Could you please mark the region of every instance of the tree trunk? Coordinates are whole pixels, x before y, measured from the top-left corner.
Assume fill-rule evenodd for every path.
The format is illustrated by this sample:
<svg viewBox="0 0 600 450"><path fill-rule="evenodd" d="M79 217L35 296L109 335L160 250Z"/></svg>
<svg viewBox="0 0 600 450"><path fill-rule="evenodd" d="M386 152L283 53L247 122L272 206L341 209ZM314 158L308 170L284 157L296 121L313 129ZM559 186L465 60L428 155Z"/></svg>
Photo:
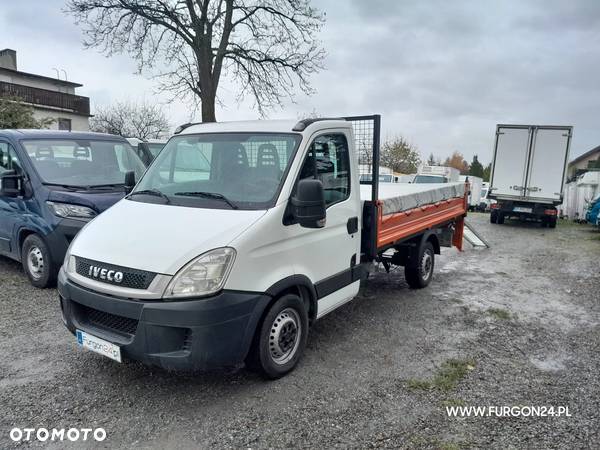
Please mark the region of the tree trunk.
<svg viewBox="0 0 600 450"><path fill-rule="evenodd" d="M213 94L206 94L201 97L201 102L202 122L216 122L215 105L216 96Z"/></svg>

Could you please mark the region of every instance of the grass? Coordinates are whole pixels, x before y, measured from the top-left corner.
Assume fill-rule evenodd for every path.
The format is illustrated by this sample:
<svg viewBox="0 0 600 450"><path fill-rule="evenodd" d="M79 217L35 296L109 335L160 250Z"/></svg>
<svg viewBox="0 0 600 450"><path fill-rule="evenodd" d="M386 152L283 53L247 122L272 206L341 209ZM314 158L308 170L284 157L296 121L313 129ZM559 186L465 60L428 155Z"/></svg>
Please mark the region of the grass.
<svg viewBox="0 0 600 450"><path fill-rule="evenodd" d="M430 380L424 380L412 379L408 380L407 385L410 389L421 390L430 390L434 389L442 391L447 391L454 390L459 382L472 370L474 369L475 364L473 360L467 359L449 359L443 363L434 377Z"/></svg>
<svg viewBox="0 0 600 450"><path fill-rule="evenodd" d="M508 310L501 308L491 308L487 310L489 314L497 319L502 320L508 320L511 318L511 314Z"/></svg>

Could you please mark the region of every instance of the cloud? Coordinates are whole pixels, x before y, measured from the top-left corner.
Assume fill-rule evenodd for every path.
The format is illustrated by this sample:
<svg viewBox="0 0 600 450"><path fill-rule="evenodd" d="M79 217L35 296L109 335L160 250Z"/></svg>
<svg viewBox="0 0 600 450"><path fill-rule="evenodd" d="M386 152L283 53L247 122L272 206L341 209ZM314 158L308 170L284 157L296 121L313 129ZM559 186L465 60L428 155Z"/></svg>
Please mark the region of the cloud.
<svg viewBox="0 0 600 450"><path fill-rule="evenodd" d="M495 123L571 124L575 126L572 153L578 155L600 143L598 128L600 88L597 78L600 71L600 2L579 0L567 2L558 0L484 2L475 0L443 1L354 0L343 2L331 0L313 0L314 6L326 12L327 21L320 37L327 52L326 69L312 78L317 93L311 97L299 94L295 100L271 112L271 118L295 117L315 111L323 116L382 113L384 137L403 134L419 147L424 156L432 152L443 158L458 149L468 158L477 153L484 162L491 160ZM168 100L165 96L154 94L155 82L134 74L136 65L126 54L107 58L93 50L83 50L79 28L61 12L62 1L33 1L4 4L0 27L3 31L3 45L17 49L20 69L53 76L52 67L65 68L71 79L85 84L80 92L91 97L93 104L105 104L122 98ZM250 98L235 104L237 86L223 79L220 94L224 106L218 108L218 119L223 120L258 118ZM191 112L187 105L174 103L165 107L174 125L188 120Z"/></svg>

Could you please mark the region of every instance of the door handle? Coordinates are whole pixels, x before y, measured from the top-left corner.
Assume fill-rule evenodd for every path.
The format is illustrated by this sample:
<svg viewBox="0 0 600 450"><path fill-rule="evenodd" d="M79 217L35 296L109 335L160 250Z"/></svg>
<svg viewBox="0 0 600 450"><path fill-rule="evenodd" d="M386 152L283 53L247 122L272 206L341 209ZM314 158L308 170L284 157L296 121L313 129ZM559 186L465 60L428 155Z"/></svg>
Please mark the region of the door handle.
<svg viewBox="0 0 600 450"><path fill-rule="evenodd" d="M358 230L358 217L352 217L348 219L347 224L347 228L348 234L353 234L357 232Z"/></svg>

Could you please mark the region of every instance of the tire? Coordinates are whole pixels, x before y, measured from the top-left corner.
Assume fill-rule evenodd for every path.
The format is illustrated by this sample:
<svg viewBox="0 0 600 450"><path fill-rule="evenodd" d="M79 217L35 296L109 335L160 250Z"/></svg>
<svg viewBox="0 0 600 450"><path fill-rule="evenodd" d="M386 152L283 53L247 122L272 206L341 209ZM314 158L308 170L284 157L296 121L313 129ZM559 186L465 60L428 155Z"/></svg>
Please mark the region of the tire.
<svg viewBox="0 0 600 450"><path fill-rule="evenodd" d="M246 362L250 369L259 371L262 375L269 379L277 379L292 371L302 356L307 343L308 329L308 314L304 303L298 295L288 294L278 299L270 308L259 327Z"/></svg>
<svg viewBox="0 0 600 450"><path fill-rule="evenodd" d="M557 220L556 217L551 217L548 221L547 223L548 227L553 229L556 228L557 224Z"/></svg>
<svg viewBox="0 0 600 450"><path fill-rule="evenodd" d="M505 219L504 215L499 213L497 217L497 224L504 224Z"/></svg>
<svg viewBox="0 0 600 450"><path fill-rule="evenodd" d="M21 250L21 260L24 271L33 286L40 288L45 288L53 286L56 282L57 270L56 265L54 264L48 247L41 237L36 234L30 234L24 241Z"/></svg>
<svg viewBox="0 0 600 450"><path fill-rule="evenodd" d="M498 217L496 212L492 211L490 214L490 223L495 224L497 223L497 217Z"/></svg>
<svg viewBox="0 0 600 450"><path fill-rule="evenodd" d="M405 267L405 278L409 286L414 289L420 289L428 286L432 279L435 262L435 252L432 244L429 242L424 243L419 250L418 262L417 267Z"/></svg>

